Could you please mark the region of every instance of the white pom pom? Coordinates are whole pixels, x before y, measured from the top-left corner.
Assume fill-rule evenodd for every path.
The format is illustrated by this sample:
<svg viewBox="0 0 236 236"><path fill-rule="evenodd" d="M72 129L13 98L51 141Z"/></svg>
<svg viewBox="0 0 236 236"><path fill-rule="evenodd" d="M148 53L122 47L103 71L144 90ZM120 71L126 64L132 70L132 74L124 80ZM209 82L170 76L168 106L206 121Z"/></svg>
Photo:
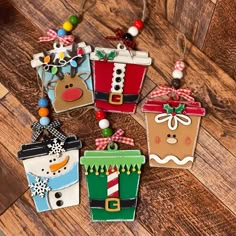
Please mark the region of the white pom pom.
<svg viewBox="0 0 236 236"><path fill-rule="evenodd" d="M131 26L128 30L128 33L132 35L133 37L137 36L139 32L137 28L135 26Z"/></svg>
<svg viewBox="0 0 236 236"><path fill-rule="evenodd" d="M176 79L181 79L183 76L183 72L179 70L174 70L172 74L172 77Z"/></svg>
<svg viewBox="0 0 236 236"><path fill-rule="evenodd" d="M102 129L108 128L109 126L110 125L108 120L107 119L103 119L99 121L99 127Z"/></svg>

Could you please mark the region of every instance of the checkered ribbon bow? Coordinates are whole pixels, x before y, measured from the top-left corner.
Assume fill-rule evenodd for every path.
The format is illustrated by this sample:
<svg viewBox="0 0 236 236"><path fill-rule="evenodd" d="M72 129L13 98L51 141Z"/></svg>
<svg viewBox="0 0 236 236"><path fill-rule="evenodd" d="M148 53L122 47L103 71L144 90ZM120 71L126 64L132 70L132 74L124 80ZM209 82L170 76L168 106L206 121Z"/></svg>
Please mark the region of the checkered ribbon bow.
<svg viewBox="0 0 236 236"><path fill-rule="evenodd" d="M124 133L125 132L121 129L118 129L115 134L114 133L111 137L105 138L99 138L95 140L97 148L97 150L104 150L109 143L114 142L118 142L134 146L134 140L130 138L124 137L122 137Z"/></svg>
<svg viewBox="0 0 236 236"><path fill-rule="evenodd" d="M134 49L136 45L134 41L133 43L133 41L124 39L123 36L124 34L122 30L118 28L118 29L115 30L115 35L117 36L110 36L104 37L109 40L122 41L124 43L127 48L131 48Z"/></svg>
<svg viewBox="0 0 236 236"><path fill-rule="evenodd" d="M73 43L74 41L74 36L72 35L58 36L56 32L57 31L51 30L53 29L48 29L46 33L48 35L44 37L40 37L39 40L39 42L45 42L52 41L58 39L63 45L67 46Z"/></svg>
<svg viewBox="0 0 236 236"><path fill-rule="evenodd" d="M33 122L32 127L31 127L33 131L32 142L35 142L42 132L46 129L48 131L55 137L62 141L64 141L66 140L66 136L65 136L56 129L57 128L62 124L57 120L55 121L54 121L48 125L44 126L37 122Z"/></svg>
<svg viewBox="0 0 236 236"><path fill-rule="evenodd" d="M162 86L158 86L158 88L150 94L151 98L153 98L166 95L172 92L176 95L176 100L179 100L179 97L181 97L189 101L193 102L194 100L194 99L191 95L190 97L191 91L189 88L179 89L177 89L177 90L173 88Z"/></svg>

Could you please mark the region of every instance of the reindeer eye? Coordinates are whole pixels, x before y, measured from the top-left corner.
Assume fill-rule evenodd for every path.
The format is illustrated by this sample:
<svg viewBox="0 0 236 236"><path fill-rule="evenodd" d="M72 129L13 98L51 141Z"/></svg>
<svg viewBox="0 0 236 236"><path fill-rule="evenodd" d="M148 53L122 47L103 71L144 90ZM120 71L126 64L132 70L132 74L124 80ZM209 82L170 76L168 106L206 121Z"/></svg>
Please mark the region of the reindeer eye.
<svg viewBox="0 0 236 236"><path fill-rule="evenodd" d="M70 86L66 85L65 88L68 88Z"/></svg>
<svg viewBox="0 0 236 236"><path fill-rule="evenodd" d="M70 84L70 87L73 87L73 84Z"/></svg>
<svg viewBox="0 0 236 236"><path fill-rule="evenodd" d="M172 135L168 134L167 137L170 137Z"/></svg>
<svg viewBox="0 0 236 236"><path fill-rule="evenodd" d="M173 138L176 138L176 135L174 133Z"/></svg>

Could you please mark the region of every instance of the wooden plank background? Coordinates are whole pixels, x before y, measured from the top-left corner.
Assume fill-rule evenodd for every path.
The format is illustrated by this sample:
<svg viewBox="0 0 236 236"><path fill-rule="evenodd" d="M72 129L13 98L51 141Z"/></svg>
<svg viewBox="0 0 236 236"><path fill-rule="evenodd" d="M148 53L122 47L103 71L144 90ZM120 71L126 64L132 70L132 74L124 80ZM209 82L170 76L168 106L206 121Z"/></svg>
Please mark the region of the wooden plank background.
<svg viewBox="0 0 236 236"><path fill-rule="evenodd" d="M30 125L37 117L36 107L39 93L34 71L29 64L32 54L42 51L45 45L38 44L37 40L47 28L60 26L67 17L79 9L79 1L42 1L10 0L19 12L7 2L1 5L0 12L1 17L0 46L1 53L0 88L0 151L1 155L0 172L0 214L0 229L7 235L77 235L106 235L115 235L236 235L236 188L235 170L236 166L236 149L234 143L236 137L235 116L236 100L234 94L236 88L235 81L221 69L205 55L198 48L215 52L210 40L209 32L217 32L212 21L220 9L225 8L220 1L155 1L148 1L150 13L147 23L137 40L139 49L149 51L154 64L149 68L142 93L142 100L135 115L108 114L114 129L123 128L128 136L135 137L136 148L147 154L147 148L143 114L141 113L140 108L146 97L158 84L170 83L173 65L178 57L176 46L176 36L181 29L197 47L188 42L189 51L186 60L187 67L185 77L186 86L192 87L194 95L207 110L207 116L203 118L196 153L197 158L191 171L151 168L146 164L143 172L140 189L140 199L135 223L91 223L88 207L87 191L84 178L81 184L81 204L78 206L40 214L36 213L27 185L22 164L16 160L16 153L22 143L30 142L31 133ZM141 7L140 1L123 0L124 8L120 8L120 1L98 1L94 9L86 13L81 23L74 32L81 40L95 46L114 46L111 42L105 41L104 36L111 35L116 27L126 28L140 15ZM64 122L63 131L68 134L75 133L85 142L83 150L95 148L94 139L101 136L101 132L94 117L94 111L90 110L81 116L85 109L81 109L60 115L52 114ZM223 50L228 50L226 42Z"/></svg>

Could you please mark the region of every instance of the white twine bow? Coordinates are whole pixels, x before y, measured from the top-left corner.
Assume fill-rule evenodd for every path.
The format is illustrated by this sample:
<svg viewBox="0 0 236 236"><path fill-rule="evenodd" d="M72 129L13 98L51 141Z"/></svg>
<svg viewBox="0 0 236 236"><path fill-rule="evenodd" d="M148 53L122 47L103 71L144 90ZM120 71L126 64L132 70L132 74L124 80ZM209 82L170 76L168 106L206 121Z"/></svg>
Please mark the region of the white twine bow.
<svg viewBox="0 0 236 236"><path fill-rule="evenodd" d="M162 123L168 121L168 126L170 130L176 130L178 126L178 123L180 123L187 126L191 124L191 120L188 116L181 114L177 114L171 115L173 114L161 113L163 114L158 114L155 118L155 122L158 123Z"/></svg>

